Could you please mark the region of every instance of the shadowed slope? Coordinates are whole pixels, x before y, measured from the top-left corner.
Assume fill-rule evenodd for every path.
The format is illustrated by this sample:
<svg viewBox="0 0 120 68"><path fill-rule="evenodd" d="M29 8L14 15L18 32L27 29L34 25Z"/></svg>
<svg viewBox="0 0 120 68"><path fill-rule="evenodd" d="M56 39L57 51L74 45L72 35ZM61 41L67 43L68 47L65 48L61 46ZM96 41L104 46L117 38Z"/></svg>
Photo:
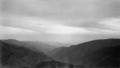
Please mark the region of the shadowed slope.
<svg viewBox="0 0 120 68"><path fill-rule="evenodd" d="M22 46L29 48L33 50L35 50L39 51L39 50L45 53L46 53L54 49L55 48L57 47L55 46L54 46L50 44L46 43L48 42L43 42L37 41L39 42L35 41L20 41L13 39L8 39L3 41L7 42L6 43L15 45Z"/></svg>
<svg viewBox="0 0 120 68"><path fill-rule="evenodd" d="M33 66L39 62L50 60L50 58L49 58L41 52L36 52L24 47L19 46L11 44L5 43L5 41L1 41L0 43L1 43L0 47L1 45L1 53L2 51L1 56L2 54L1 61L2 65L6 65L14 67L12 66L16 66L15 67L17 66L20 67L26 65L29 67Z"/></svg>
<svg viewBox="0 0 120 68"><path fill-rule="evenodd" d="M66 63L59 62L54 60L46 55L42 52L34 50L21 46L19 46L20 44L19 42L19 45L12 44L2 40L0 42L0 53L1 51L0 56L0 63L2 66L2 68L57 68L55 67L60 68L71 68L75 67L74 65Z"/></svg>
<svg viewBox="0 0 120 68"><path fill-rule="evenodd" d="M84 65L95 66L99 66L97 67L103 66L104 68L104 66L109 68L110 67L114 68L116 67L118 68L120 63L119 61L120 59L120 39L106 39L102 40L97 40L91 41L84 43L69 47L65 47L58 49L57 49L53 51L57 51L53 53L52 56L53 57L57 60L64 62L72 63L73 64Z"/></svg>

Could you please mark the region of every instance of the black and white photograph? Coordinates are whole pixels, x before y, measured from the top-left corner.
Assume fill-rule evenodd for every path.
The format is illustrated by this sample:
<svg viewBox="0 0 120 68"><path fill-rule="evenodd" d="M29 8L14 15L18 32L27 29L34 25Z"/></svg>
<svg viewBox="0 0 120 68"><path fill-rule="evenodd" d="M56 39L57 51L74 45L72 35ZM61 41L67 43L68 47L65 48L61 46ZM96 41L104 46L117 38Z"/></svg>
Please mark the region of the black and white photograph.
<svg viewBox="0 0 120 68"><path fill-rule="evenodd" d="M0 68L120 68L120 0L0 0Z"/></svg>

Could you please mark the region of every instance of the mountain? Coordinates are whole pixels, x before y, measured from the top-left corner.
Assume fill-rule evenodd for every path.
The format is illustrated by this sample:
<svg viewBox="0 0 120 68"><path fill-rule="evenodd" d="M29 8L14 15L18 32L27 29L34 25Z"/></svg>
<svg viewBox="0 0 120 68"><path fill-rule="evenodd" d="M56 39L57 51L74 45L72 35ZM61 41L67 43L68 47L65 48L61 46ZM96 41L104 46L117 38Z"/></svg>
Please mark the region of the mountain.
<svg viewBox="0 0 120 68"><path fill-rule="evenodd" d="M39 52L28 49L30 48L21 47L23 46L14 45L10 43L6 43L6 41L0 41L0 48L1 52L0 50L1 54L0 57L1 55L1 63L3 66L18 67L20 68L28 66L27 67L35 66L35 64L37 64L39 62L51 60L49 57L48 57L43 53L39 51Z"/></svg>
<svg viewBox="0 0 120 68"><path fill-rule="evenodd" d="M39 51L40 50L46 54L46 55L50 53L47 53L53 50L53 49L58 48L58 47L49 43L42 42L38 41L40 42L30 41L26 41L24 42L28 48L29 47L30 47L35 49Z"/></svg>
<svg viewBox="0 0 120 68"><path fill-rule="evenodd" d="M8 39L3 41L7 42L5 43L9 43L15 45L22 46L30 48L34 50L38 50L39 52L39 50L45 53L47 53L55 48L57 48L57 47L51 44L45 43L46 42L42 42L38 41L40 42L34 41L20 41L13 39Z"/></svg>
<svg viewBox="0 0 120 68"><path fill-rule="evenodd" d="M52 51L51 53L51 57L52 57L57 60L63 62L71 63L73 64L82 65L93 66L104 67L105 65L105 68L119 68L120 66L120 39L99 39L101 40L96 40L90 41L76 45L75 45L68 47L57 48Z"/></svg>
<svg viewBox="0 0 120 68"><path fill-rule="evenodd" d="M14 42L15 40L11 40L11 43L9 40L9 43L7 39L7 41L5 40L0 40L0 67L3 68L69 68L84 67L80 65L75 65L67 63L60 62L53 59L44 54L43 52L39 50L39 51L28 48L21 45L20 46L20 42L19 41L19 45L15 44L17 42ZM13 45L13 41L14 43Z"/></svg>

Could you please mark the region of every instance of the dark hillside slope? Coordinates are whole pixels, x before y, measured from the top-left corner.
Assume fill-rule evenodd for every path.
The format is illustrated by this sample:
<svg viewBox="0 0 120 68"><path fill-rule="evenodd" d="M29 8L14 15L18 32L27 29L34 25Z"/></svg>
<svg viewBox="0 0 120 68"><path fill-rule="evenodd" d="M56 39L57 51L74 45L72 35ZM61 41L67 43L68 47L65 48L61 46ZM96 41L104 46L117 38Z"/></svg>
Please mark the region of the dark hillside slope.
<svg viewBox="0 0 120 68"><path fill-rule="evenodd" d="M15 66L16 68L18 66L19 67L23 66L24 68L24 65L28 67L29 67L33 66L39 62L50 60L52 59L49 58L41 52L36 52L24 47L19 46L11 44L9 44L4 41L0 41L1 53L1 64L4 65L10 66L13 67Z"/></svg>
<svg viewBox="0 0 120 68"><path fill-rule="evenodd" d="M51 58L47 56L42 52L34 50L21 46L19 46L20 44L19 42L19 45L14 45L16 44L9 43L4 40L1 40L0 43L0 68L75 68L76 66L72 64L65 63L56 61L57 60L54 60ZM81 67L79 64L77 67Z"/></svg>
<svg viewBox="0 0 120 68"><path fill-rule="evenodd" d="M94 66L105 65L110 66L108 65L112 66L116 66L118 67L120 63L119 60L120 60L120 39L103 39L101 40L97 40L91 41L76 45L69 47L65 47L58 49L54 50L53 54L52 52L52 57L59 61L66 62L74 64L83 65L90 65ZM116 62L115 63L115 64L112 63ZM117 59L118 61L116 61Z"/></svg>
<svg viewBox="0 0 120 68"><path fill-rule="evenodd" d="M39 52L39 50L45 53L47 53L57 47L54 46L44 42L40 42L39 40L39 42L35 41L20 41L13 39L8 39L3 41L6 42L6 43L15 45L22 46L35 50L38 50Z"/></svg>

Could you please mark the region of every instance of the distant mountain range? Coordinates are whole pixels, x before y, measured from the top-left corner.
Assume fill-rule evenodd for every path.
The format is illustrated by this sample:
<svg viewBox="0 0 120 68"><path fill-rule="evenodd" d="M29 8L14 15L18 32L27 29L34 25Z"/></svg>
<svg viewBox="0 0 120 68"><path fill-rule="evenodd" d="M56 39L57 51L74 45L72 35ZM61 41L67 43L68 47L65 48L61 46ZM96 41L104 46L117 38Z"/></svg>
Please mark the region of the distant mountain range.
<svg viewBox="0 0 120 68"><path fill-rule="evenodd" d="M76 45L71 46L69 47L65 47L57 48L51 51L51 56L57 60L60 61L79 65L87 65L100 67L109 68L119 68L120 66L120 39L99 39L101 40L96 40L90 41Z"/></svg>
<svg viewBox="0 0 120 68"><path fill-rule="evenodd" d="M65 63L57 61L46 55L41 51L39 50L40 51L32 49L31 49L27 47L22 46L23 44L23 43L16 40L0 40L0 68L70 68L81 67L81 64L80 66L76 65L78 66L71 64Z"/></svg>
<svg viewBox="0 0 120 68"><path fill-rule="evenodd" d="M12 39L7 39L9 40L0 40L0 68L120 68L120 39L103 39L90 41L76 45L75 45L68 47L62 47L56 48L55 46L55 49L49 46L49 44L44 43L40 44L40 42L24 41L20 41ZM45 50L49 49L48 51L44 51L45 48Z"/></svg>
<svg viewBox="0 0 120 68"><path fill-rule="evenodd" d="M45 53L46 53L54 49L55 48L57 48L57 46L50 44L42 42L32 41L20 41L13 39L7 39L9 40L4 40L5 42L11 44L19 46L23 46L34 50L38 50L39 52L39 50Z"/></svg>
<svg viewBox="0 0 120 68"><path fill-rule="evenodd" d="M16 67L21 68L28 67L29 68L31 66L35 66L35 64L37 64L39 62L51 60L51 59L46 56L46 55L39 51L40 52L29 50L31 49L26 48L22 46L14 45L16 44L10 44L13 42L8 43L8 41L0 41L1 55L0 54L1 58L1 64L4 66L10 66L12 68L18 68Z"/></svg>

